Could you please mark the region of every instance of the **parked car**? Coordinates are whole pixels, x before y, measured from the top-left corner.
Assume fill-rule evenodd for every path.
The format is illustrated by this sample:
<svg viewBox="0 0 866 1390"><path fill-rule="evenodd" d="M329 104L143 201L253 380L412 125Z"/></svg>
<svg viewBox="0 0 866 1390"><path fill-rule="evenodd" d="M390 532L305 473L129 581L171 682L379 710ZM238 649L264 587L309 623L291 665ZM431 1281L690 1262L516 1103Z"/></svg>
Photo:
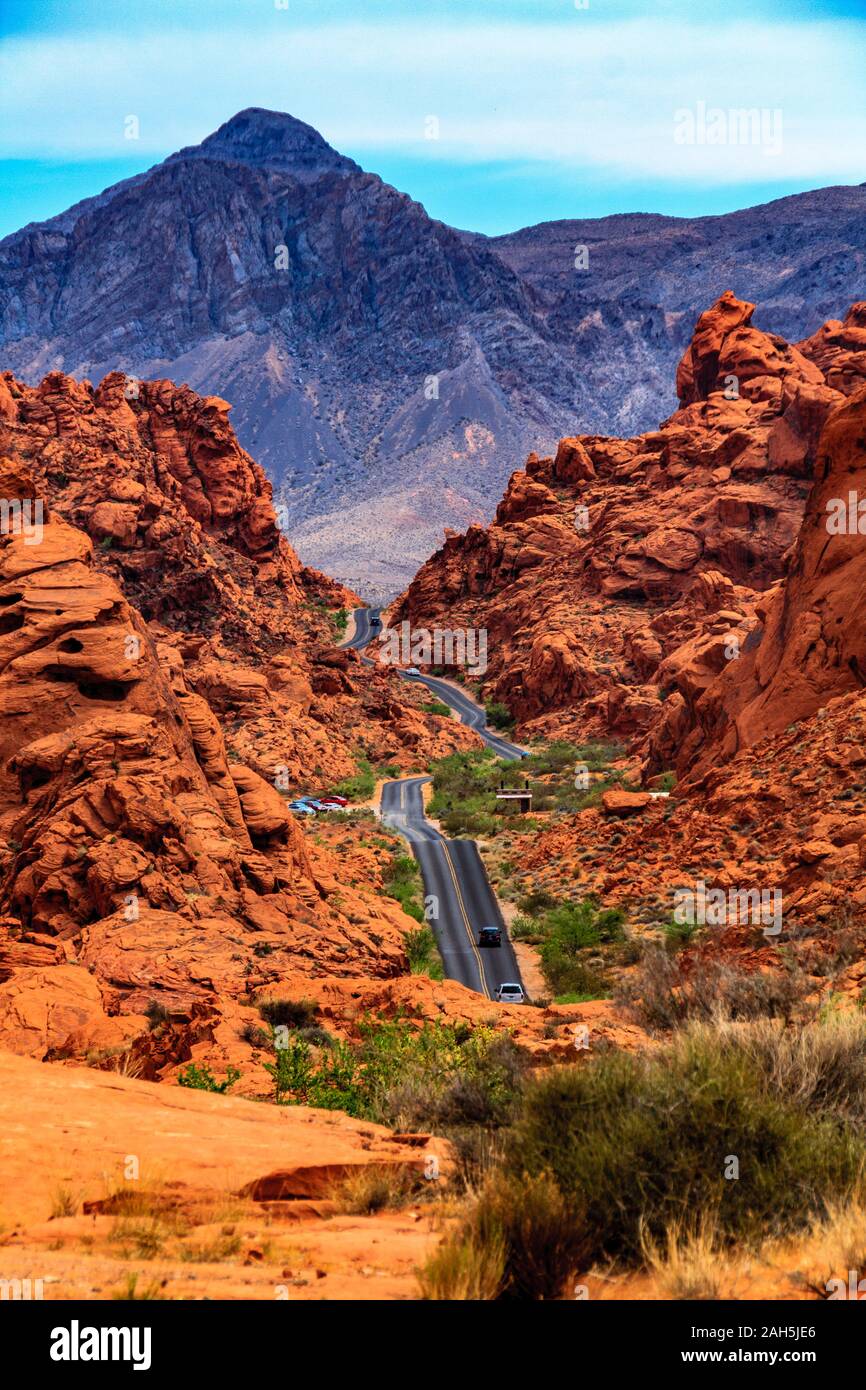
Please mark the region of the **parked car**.
<svg viewBox="0 0 866 1390"><path fill-rule="evenodd" d="M307 797L301 799L303 804L315 811L331 811L338 808L325 802L317 798Z"/></svg>
<svg viewBox="0 0 866 1390"><path fill-rule="evenodd" d="M341 807L345 807L350 804L347 798L341 796L329 794L320 798L323 803L329 806Z"/></svg>
<svg viewBox="0 0 866 1390"><path fill-rule="evenodd" d="M501 929L497 926L485 926L480 929L478 939L478 943L479 947L501 947L502 941L502 936Z"/></svg>
<svg viewBox="0 0 866 1390"><path fill-rule="evenodd" d="M525 1002L525 996L522 987L519 983L511 982L504 982L497 987L494 996L499 1002L506 1002L514 1004L519 1004Z"/></svg>
<svg viewBox="0 0 866 1390"><path fill-rule="evenodd" d="M315 807L303 801L294 801L289 803L289 809L299 814L303 814L316 815Z"/></svg>

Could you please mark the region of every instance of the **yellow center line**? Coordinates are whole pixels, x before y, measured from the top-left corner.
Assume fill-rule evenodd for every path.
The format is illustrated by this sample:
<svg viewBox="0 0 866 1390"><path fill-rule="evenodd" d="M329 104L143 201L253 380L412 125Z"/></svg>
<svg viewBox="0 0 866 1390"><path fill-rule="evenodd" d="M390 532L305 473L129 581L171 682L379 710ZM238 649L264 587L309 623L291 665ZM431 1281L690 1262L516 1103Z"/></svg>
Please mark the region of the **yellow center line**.
<svg viewBox="0 0 866 1390"><path fill-rule="evenodd" d="M481 991L485 997L490 998L488 986L485 977L481 956L469 920L458 880L449 850L449 842L443 839L442 843L447 864L453 880L462 917L466 928L467 934L478 964Z"/></svg>

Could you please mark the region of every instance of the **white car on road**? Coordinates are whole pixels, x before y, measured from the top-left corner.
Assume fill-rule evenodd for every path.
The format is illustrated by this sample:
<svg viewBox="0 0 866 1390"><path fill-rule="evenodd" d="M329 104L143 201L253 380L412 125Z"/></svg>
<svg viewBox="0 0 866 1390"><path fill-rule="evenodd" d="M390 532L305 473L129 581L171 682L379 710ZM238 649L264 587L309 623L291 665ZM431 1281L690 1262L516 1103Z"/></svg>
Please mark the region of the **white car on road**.
<svg viewBox="0 0 866 1390"><path fill-rule="evenodd" d="M500 1002L504 1002L518 1004L525 1002L525 996L522 987L519 983L511 982L506 982L499 985L495 991L494 998Z"/></svg>

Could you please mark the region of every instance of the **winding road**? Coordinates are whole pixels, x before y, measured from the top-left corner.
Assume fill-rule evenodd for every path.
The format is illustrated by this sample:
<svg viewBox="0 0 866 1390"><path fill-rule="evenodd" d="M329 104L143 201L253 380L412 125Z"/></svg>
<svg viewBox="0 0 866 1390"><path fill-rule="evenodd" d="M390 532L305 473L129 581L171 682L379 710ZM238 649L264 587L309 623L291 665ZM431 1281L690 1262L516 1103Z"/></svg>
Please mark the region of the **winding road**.
<svg viewBox="0 0 866 1390"><path fill-rule="evenodd" d="M400 677L410 682L421 683L457 713L462 723L473 729L498 756L512 761L526 756L526 750L494 733L486 727L486 711L467 694L447 681L424 675L412 675L399 668L395 668ZM352 638L341 645L347 648L361 650L378 637L381 630L381 608L367 608L352 611L355 626Z"/></svg>
<svg viewBox="0 0 866 1390"><path fill-rule="evenodd" d="M447 976L492 999L498 984L521 981L518 964L494 893L474 840L448 840L425 818L422 789L429 777L417 776L384 783L379 806L383 822L407 839L420 867L427 897L434 898L432 924ZM399 669L402 678L424 684L455 711L463 723L472 727L499 756L512 760L525 756L526 751L488 731L483 707L447 682L433 677L408 675ZM355 633L343 646L361 650L378 635L381 610L376 608L354 610ZM479 948L478 933L483 926L498 926L502 933L502 946Z"/></svg>

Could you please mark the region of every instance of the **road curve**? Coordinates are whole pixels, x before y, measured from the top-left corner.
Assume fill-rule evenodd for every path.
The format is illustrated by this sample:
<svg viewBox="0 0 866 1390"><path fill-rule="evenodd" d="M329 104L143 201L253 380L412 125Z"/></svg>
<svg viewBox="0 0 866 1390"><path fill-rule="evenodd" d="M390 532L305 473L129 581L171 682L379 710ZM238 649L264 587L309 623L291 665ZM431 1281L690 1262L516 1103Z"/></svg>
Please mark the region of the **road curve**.
<svg viewBox="0 0 866 1390"><path fill-rule="evenodd" d="M526 750L494 733L486 727L486 711L466 693L445 680L423 675L410 675L399 668L395 668L400 677L410 682L421 683L457 713L461 722L474 730L479 736L498 756L508 760L516 760L526 756ZM381 608L365 608L352 611L355 627L354 635L342 646L362 651L381 631Z"/></svg>
<svg viewBox="0 0 866 1390"><path fill-rule="evenodd" d="M407 839L421 870L426 896L435 898L436 915L430 919L448 977L492 999L498 984L521 981L514 950L474 840L446 840L424 816L422 786L431 779L421 776L386 782L382 787L380 809L383 822ZM498 948L478 948L478 933L482 926L500 926L503 944Z"/></svg>

